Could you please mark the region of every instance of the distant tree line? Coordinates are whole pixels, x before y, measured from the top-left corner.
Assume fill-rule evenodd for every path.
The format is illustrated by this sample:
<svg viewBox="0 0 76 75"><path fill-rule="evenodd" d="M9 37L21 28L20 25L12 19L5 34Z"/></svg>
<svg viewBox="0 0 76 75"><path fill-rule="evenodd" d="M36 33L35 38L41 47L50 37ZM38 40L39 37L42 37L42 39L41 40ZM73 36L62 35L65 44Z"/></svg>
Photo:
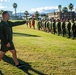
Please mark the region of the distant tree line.
<svg viewBox="0 0 76 75"><path fill-rule="evenodd" d="M60 11L60 17L62 12L63 14L64 12L65 17L67 12L68 12L68 8L69 9L71 13L70 14L70 19L73 19L72 12L73 8L74 10L74 6L71 2L68 6L69 7L63 7L62 9L62 5L58 5L59 13Z"/></svg>

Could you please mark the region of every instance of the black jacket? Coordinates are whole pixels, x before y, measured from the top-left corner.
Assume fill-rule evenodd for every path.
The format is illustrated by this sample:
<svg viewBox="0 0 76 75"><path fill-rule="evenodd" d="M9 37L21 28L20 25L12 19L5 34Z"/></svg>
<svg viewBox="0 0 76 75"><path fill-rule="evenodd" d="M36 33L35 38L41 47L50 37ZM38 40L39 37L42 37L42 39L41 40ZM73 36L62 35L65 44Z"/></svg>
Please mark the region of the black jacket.
<svg viewBox="0 0 76 75"><path fill-rule="evenodd" d="M74 22L72 26L72 31L75 31L76 27L76 24Z"/></svg>
<svg viewBox="0 0 76 75"><path fill-rule="evenodd" d="M13 35L12 27L15 26L21 25L26 23L26 21L21 21L23 22L19 21L21 22L16 22L6 21L8 22L1 21L0 28L0 34L1 42L5 44L9 43L7 42L11 43L12 41L12 33Z"/></svg>
<svg viewBox="0 0 76 75"><path fill-rule="evenodd" d="M72 29L71 28L71 24L72 23L68 22L67 27L68 30Z"/></svg>
<svg viewBox="0 0 76 75"><path fill-rule="evenodd" d="M65 24L66 25L64 21L62 24L62 29L65 29L66 28Z"/></svg>

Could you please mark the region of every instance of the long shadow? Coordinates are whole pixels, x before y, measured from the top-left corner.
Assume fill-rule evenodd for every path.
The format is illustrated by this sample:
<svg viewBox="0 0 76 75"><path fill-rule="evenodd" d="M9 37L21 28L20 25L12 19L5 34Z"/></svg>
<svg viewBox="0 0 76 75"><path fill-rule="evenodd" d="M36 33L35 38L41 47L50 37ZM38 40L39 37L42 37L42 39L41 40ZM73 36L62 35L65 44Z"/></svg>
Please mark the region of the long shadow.
<svg viewBox="0 0 76 75"><path fill-rule="evenodd" d="M24 36L29 37L41 37L37 35L27 34L14 32L13 34L16 36L22 36L26 37Z"/></svg>
<svg viewBox="0 0 76 75"><path fill-rule="evenodd" d="M39 75L47 75L45 74L40 72L32 68L30 64L19 59L18 59L21 64L22 62L25 66L22 68L20 68L20 69L29 75L33 75L30 73L29 74L29 70L30 70L34 72ZM14 63L11 57L9 57L5 55L3 58L4 61L12 65L14 65Z"/></svg>
<svg viewBox="0 0 76 75"><path fill-rule="evenodd" d="M0 75L3 75L2 71L0 69Z"/></svg>

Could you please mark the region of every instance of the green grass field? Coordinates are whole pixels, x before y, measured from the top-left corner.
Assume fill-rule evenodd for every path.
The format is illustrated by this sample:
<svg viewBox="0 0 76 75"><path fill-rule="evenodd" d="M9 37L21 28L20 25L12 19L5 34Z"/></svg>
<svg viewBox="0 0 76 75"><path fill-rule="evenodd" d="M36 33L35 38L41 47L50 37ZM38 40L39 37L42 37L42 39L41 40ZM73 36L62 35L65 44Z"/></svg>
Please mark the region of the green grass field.
<svg viewBox="0 0 76 75"><path fill-rule="evenodd" d="M7 52L5 57L4 57L2 61L0 61L0 70L2 71L3 75L76 75L76 40L69 39L65 37L64 38L61 36L54 35L50 33L47 33L45 32L32 29L26 27L26 25L21 25L23 26L18 26L13 28L14 34L12 35L14 35L13 39L15 46L17 50L17 53L19 61L25 64L25 67L21 69L19 69L14 66L14 61L13 63L12 57L10 52Z"/></svg>

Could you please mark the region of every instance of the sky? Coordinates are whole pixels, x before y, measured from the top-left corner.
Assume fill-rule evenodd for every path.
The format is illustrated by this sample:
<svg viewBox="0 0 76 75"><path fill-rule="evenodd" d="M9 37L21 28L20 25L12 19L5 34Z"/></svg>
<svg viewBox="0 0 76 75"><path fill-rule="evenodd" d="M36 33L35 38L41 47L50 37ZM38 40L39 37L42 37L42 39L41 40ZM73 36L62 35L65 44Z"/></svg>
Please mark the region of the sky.
<svg viewBox="0 0 76 75"><path fill-rule="evenodd" d="M74 6L74 10L73 8L74 11L76 7L76 0L0 0L0 10L6 10L13 11L14 13L13 5L12 7L13 3L17 3L18 7L17 8L17 12L24 12L26 10L29 12L33 12L37 11L42 12L44 10L58 9L58 5L62 5L62 7L66 6L67 8L68 6L71 2Z"/></svg>

